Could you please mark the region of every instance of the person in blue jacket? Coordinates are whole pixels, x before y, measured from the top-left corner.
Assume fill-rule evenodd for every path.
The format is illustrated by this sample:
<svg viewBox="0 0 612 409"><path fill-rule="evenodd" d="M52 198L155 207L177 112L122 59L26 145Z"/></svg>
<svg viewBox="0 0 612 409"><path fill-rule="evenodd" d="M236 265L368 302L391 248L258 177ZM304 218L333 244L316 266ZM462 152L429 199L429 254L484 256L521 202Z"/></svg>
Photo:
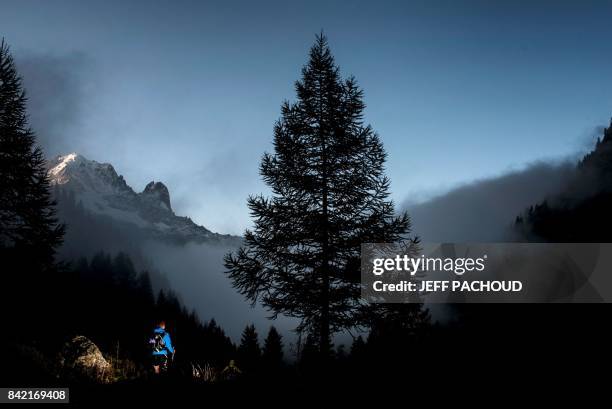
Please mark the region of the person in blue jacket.
<svg viewBox="0 0 612 409"><path fill-rule="evenodd" d="M160 321L153 332L153 336L150 340L152 351L153 363L153 367L155 374L167 371L169 357L174 355L175 350L172 344L169 333L165 329L166 325L165 321Z"/></svg>

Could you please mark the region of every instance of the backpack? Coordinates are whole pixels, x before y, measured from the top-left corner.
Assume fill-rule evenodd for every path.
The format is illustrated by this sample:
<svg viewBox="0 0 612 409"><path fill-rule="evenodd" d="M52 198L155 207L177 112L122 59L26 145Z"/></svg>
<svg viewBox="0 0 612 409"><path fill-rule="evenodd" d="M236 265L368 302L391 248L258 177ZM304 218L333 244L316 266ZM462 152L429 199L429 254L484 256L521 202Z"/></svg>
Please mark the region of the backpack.
<svg viewBox="0 0 612 409"><path fill-rule="evenodd" d="M165 330L164 332L155 332L153 338L151 338L149 342L152 350L152 352L161 352L165 350L166 348L165 341L164 343L164 338L166 334Z"/></svg>

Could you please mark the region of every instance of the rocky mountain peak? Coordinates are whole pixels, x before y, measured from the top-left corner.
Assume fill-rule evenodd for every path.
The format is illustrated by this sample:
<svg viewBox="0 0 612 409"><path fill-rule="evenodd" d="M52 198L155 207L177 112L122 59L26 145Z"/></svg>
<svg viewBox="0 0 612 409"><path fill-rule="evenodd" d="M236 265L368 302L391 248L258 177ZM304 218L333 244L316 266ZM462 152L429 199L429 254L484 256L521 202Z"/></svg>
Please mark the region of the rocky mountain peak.
<svg viewBox="0 0 612 409"><path fill-rule="evenodd" d="M161 182L150 181L152 182L148 183L142 193L141 193L143 197L150 199L148 200L158 201L169 210L172 210L170 201L170 197L169 192L166 186Z"/></svg>
<svg viewBox="0 0 612 409"><path fill-rule="evenodd" d="M130 193L131 189L126 183L123 176L117 174L113 166L108 163L101 163L88 159L83 156L73 152L69 154L57 156L47 164L47 170L51 183L57 185L64 185L69 184L78 190L92 190L106 193L113 192Z"/></svg>
<svg viewBox="0 0 612 409"><path fill-rule="evenodd" d="M237 240L237 237L216 234L193 222L190 218L176 215L171 206L169 190L162 182L150 181L141 193L136 193L110 163L101 163L87 159L76 152L56 157L48 162L47 169L50 181L58 195L72 197L75 203L79 203L85 210L94 214L109 218L117 222L130 224L149 237L181 242L192 241L200 242L214 240Z"/></svg>

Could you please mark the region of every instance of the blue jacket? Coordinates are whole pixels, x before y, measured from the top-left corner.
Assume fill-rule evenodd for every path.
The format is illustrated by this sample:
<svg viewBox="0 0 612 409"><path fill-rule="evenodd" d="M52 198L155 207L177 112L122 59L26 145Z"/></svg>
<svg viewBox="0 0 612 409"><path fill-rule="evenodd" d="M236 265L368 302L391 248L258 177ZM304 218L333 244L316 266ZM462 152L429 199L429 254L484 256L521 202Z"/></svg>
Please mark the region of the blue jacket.
<svg viewBox="0 0 612 409"><path fill-rule="evenodd" d="M153 351L153 355L167 355L169 351L169 353L174 353L174 348L173 348L169 333L163 329L159 327L154 330L154 333L159 334L163 333L164 334L163 339L165 345L165 349L161 351Z"/></svg>

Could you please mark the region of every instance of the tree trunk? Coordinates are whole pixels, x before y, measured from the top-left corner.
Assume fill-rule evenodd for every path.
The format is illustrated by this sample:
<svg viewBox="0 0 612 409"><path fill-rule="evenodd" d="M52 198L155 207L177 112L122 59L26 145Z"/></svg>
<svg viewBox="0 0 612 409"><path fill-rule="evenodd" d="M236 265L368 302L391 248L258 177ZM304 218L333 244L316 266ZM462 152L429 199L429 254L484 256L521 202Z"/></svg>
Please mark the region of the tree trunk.
<svg viewBox="0 0 612 409"><path fill-rule="evenodd" d="M320 330L320 351L323 362L327 362L330 354L329 348L330 346L330 331L329 302L329 276L328 269L324 267L322 274L323 275L322 280L321 315Z"/></svg>
<svg viewBox="0 0 612 409"><path fill-rule="evenodd" d="M319 126L318 131L322 149L322 167L321 171L322 175L322 224L321 228L322 232L321 242L322 246L321 279L321 297L320 333L319 346L322 364L325 366L329 360L330 352L330 299L329 295L330 289L330 282L329 267L330 263L329 244L328 202L329 198L329 192L328 181L329 177L328 170L328 165L326 136L326 129L324 129L325 119L323 95L325 94L325 90L321 87L318 91L319 95L318 106L319 110L318 114ZM319 81L319 86L325 81L322 77Z"/></svg>
<svg viewBox="0 0 612 409"><path fill-rule="evenodd" d="M330 300L329 294L330 290L329 263L330 265L329 244L328 204L327 168L326 147L324 142L323 144L324 148L323 153L323 183L322 206L323 219L322 222L322 252L321 275L321 311L320 334L320 350L321 358L324 365L328 360L329 356L330 338L330 310L329 306Z"/></svg>

